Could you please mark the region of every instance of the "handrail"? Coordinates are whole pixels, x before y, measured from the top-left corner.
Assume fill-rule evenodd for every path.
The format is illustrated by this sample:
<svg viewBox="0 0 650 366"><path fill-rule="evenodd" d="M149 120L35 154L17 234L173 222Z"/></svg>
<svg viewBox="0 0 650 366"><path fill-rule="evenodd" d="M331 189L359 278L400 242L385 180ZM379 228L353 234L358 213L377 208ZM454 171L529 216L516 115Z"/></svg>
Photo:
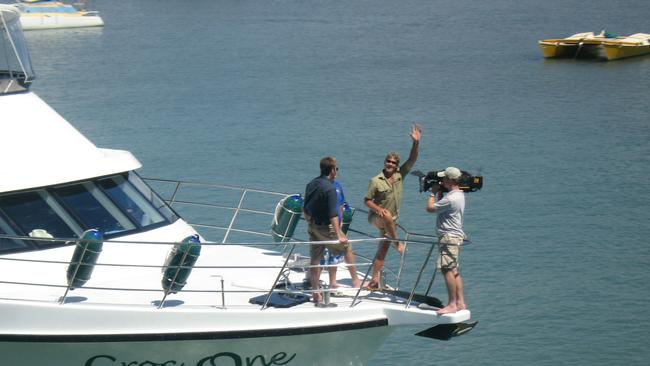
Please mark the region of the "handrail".
<svg viewBox="0 0 650 366"><path fill-rule="evenodd" d="M281 197L285 197L287 193L214 184L162 179L142 178L146 182L156 182L172 185L171 196L167 198L162 198L169 206L184 205L220 209L233 211L227 227L216 225L188 222L191 226L223 230L225 234L221 242L202 242L195 245L208 246L236 245L261 247L270 246L276 247L282 243L270 242L249 242L227 243L232 232L261 235L270 237L270 233L236 228L236 222L242 212L265 215L274 215L270 212L249 208L245 206L250 193L258 193ZM237 265L215 266L206 265L184 266L178 268L208 269L279 269L270 288L261 290L267 294L260 310L267 309L271 295L275 292L285 293L294 291L288 288L281 289L277 288L278 283L287 270L312 268L317 267L323 268L328 266L314 266L308 265L292 266L291 259L297 247L310 246L313 242L292 239L284 245L289 251L285 255L282 265L259 266ZM406 228L398 224L397 228L404 238L387 238L375 237L367 233L350 228L350 232L364 236L364 239L350 239L349 242L367 245L374 245L381 241L387 240L404 242L408 245L430 245L429 251L417 275L417 279L410 292L406 307L409 307L418 286L438 240L434 236L409 232ZM193 187L204 187L238 191L239 197L234 197L237 201L236 206L192 201L181 197L184 191ZM78 238L40 238L0 234L0 239L37 241L72 244L82 240ZM225 307L225 293L260 293L260 288L248 291L239 289L225 290L222 277L220 289L195 290L183 289L178 292L197 293L222 293L222 307ZM179 242L120 240L116 238L104 241L104 245L175 245ZM399 257L399 267L396 272L386 266L385 270L396 277L396 289L400 288L404 269L407 263L405 252ZM77 264L73 262L19 258L0 256L0 261L16 261L66 265ZM162 289L137 289L102 287L83 287L87 289L98 290L138 291L163 291L164 295L158 307L163 307L168 294ZM164 265L104 263L98 262L96 266L148 268L164 268ZM356 263L357 267L367 266L362 283L366 281L369 276L374 259L368 262ZM0 280L0 284L8 284L58 287L57 285L28 283L12 281L4 281ZM351 307L359 303L362 289L360 287L352 300ZM428 295L436 274L435 269L425 295ZM319 242L319 244L332 244L336 241ZM371 259L357 253L357 257ZM357 210L366 213L366 209L358 208ZM314 291L299 290L304 293L310 293ZM335 266L347 266L346 263ZM231 194L226 197L232 199Z"/></svg>
<svg viewBox="0 0 650 366"><path fill-rule="evenodd" d="M66 246L74 244L83 239L77 238L66 238L62 237L50 238L40 238L36 237L0 234L0 239L21 240L56 242L66 242ZM108 245L112 244L145 245L171 245L181 243L177 241L154 241L132 240L120 240L110 239L103 242ZM207 241L195 244L197 245L210 246L239 245L240 246L268 246L277 247L279 243L271 242L249 242L227 243L221 243ZM395 239L370 237L365 239L349 239L349 242L356 243L371 242L375 242L383 240L396 240L403 241L406 239ZM314 242L312 241L306 241L292 240L291 243L303 245L308 245L316 243L321 244L335 244L339 242L335 240ZM429 242L413 240L409 240L410 243L430 244ZM90 238L83 241L94 242Z"/></svg>

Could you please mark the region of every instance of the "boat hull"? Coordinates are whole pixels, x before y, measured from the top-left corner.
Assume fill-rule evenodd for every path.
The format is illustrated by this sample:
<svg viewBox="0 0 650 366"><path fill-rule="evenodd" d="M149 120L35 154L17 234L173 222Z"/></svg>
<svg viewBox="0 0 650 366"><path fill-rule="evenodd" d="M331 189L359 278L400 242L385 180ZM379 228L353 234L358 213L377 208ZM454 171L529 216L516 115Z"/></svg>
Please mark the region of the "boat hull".
<svg viewBox="0 0 650 366"><path fill-rule="evenodd" d="M586 57L599 57L601 48L600 44L583 43L584 44L574 43L544 42L540 42L539 45L544 58L563 58Z"/></svg>
<svg viewBox="0 0 650 366"><path fill-rule="evenodd" d="M391 326L371 326L343 331L315 332L310 334L304 331L291 335L280 335L268 334L257 336L247 336L235 333L227 334L194 334L184 337L177 335L149 335L150 340L140 340L136 337L91 336L59 341L54 337L44 336L30 340L26 338L21 341L0 341L0 353L4 364L15 366L31 366L43 364L50 366L106 366L129 365L204 366L230 365L239 366L265 366L278 365L299 366L310 365L329 366L352 365L366 365L376 351L391 331Z"/></svg>
<svg viewBox="0 0 650 366"><path fill-rule="evenodd" d="M650 53L650 45L644 45L638 46L628 45L604 44L603 46L606 56L608 60L613 60L631 57L643 55Z"/></svg>
<svg viewBox="0 0 650 366"><path fill-rule="evenodd" d="M20 20L23 30L55 29L60 28L98 27L104 25L102 18L98 16L68 15L32 15L22 14Z"/></svg>

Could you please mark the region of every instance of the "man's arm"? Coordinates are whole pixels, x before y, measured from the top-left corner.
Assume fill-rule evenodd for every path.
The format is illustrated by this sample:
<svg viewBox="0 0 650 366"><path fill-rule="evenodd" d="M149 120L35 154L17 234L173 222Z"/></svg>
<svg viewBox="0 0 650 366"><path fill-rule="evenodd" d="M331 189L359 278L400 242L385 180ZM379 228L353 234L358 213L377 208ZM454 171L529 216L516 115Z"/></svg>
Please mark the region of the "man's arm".
<svg viewBox="0 0 650 366"><path fill-rule="evenodd" d="M427 211L432 213L437 211L442 207L436 207L436 202L442 200L443 196L443 192L439 190L436 192L432 192L429 197L427 201L427 205L426 209Z"/></svg>
<svg viewBox="0 0 650 366"><path fill-rule="evenodd" d="M399 170L404 178L410 171L412 167L415 163L418 157L419 151L419 143L421 136L421 127L419 123L414 123L411 129L412 146L408 158L400 168Z"/></svg>
<svg viewBox="0 0 650 366"><path fill-rule="evenodd" d="M340 209L337 202L337 195L336 190L333 185L331 189L332 190L328 189L327 194L327 205L330 223L337 236L338 241L344 244L348 243L348 239L342 231L338 216Z"/></svg>
<svg viewBox="0 0 650 366"><path fill-rule="evenodd" d="M330 223L335 231L337 235L337 238L340 243L344 244L348 243L348 239L346 235L342 232L338 217L338 215L330 218Z"/></svg>
<svg viewBox="0 0 650 366"><path fill-rule="evenodd" d="M389 210L386 209L376 203L372 199L364 198L365 204L370 210L374 212L381 218L388 217L392 217Z"/></svg>
<svg viewBox="0 0 650 366"><path fill-rule="evenodd" d="M391 218L390 212L378 204L374 202L374 197L376 193L376 186L373 181L375 179L371 179L368 186L368 190L364 198L364 203L369 209L371 211L377 214L381 219L385 216L390 216Z"/></svg>
<svg viewBox="0 0 650 366"><path fill-rule="evenodd" d="M308 214L304 209L304 208L302 209L303 217L304 217L306 221L310 222L312 219L311 215Z"/></svg>
<svg viewBox="0 0 650 366"><path fill-rule="evenodd" d="M427 212L431 212L431 213L435 212L436 208L435 209L436 195L433 193L431 193L427 201L427 205L426 208Z"/></svg>

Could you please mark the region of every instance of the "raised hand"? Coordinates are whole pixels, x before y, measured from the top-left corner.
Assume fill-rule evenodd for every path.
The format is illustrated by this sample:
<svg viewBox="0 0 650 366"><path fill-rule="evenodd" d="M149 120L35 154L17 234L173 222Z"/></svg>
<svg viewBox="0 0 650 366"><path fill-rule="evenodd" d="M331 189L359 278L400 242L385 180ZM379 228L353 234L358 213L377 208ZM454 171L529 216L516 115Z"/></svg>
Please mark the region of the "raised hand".
<svg viewBox="0 0 650 366"><path fill-rule="evenodd" d="M417 122L412 125L410 136L415 141L419 141L421 137L421 125Z"/></svg>

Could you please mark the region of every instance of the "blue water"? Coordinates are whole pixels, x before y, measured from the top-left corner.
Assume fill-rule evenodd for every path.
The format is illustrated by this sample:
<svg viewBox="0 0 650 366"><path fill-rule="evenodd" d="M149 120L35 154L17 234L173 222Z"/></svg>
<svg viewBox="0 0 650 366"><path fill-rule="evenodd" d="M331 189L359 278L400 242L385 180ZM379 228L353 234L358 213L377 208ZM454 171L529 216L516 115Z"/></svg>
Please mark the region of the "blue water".
<svg viewBox="0 0 650 366"><path fill-rule="evenodd" d="M408 156L410 122L419 121L424 126L418 169L426 171L453 165L485 176L485 189L467 196L466 230L474 243L463 252L462 265L468 303L479 324L470 334L445 343L412 336L417 329L396 329L370 365L645 365L648 361L650 233L650 172L650 56L612 62L542 59L536 40L605 29L616 34L650 33L648 0L612 1L505 1L359 0L336 1L280 0L184 1L123 0L92 2L106 22L105 28L30 32L26 34L38 78L33 89L99 146L131 150L141 161L143 176L220 182L290 192L303 192L305 183L318 174L318 159L335 154L341 167L339 177L353 206L360 206L369 178L381 169L384 155L391 149ZM400 222L416 232L433 233L434 218L424 212L426 196L418 194L415 180L408 177ZM411 248L409 258L416 262L426 248ZM438 282L433 293L445 300L445 289Z"/></svg>

